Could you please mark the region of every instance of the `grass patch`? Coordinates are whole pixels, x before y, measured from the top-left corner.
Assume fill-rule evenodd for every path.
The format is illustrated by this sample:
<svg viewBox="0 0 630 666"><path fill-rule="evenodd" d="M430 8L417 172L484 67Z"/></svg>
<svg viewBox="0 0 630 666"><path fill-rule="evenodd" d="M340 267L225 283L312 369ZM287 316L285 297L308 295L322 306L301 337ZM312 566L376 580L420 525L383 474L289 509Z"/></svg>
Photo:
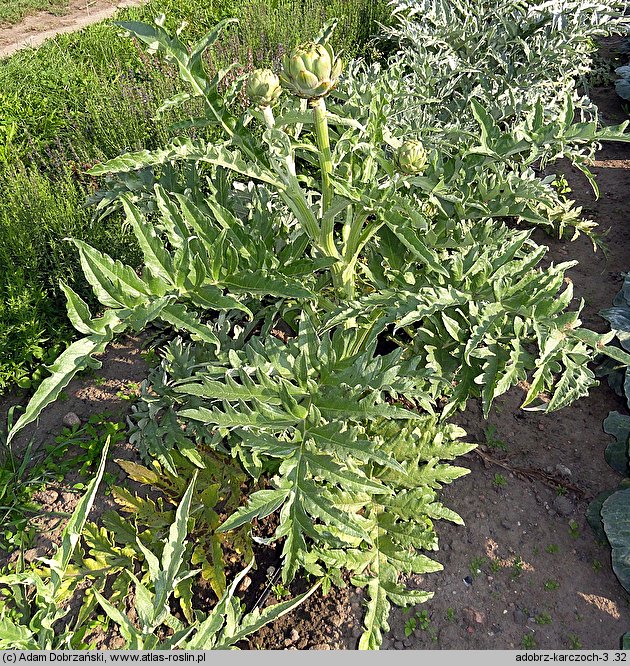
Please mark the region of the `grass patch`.
<svg viewBox="0 0 630 666"><path fill-rule="evenodd" d="M17 23L27 15L39 11L47 11L56 14L61 14L68 8L68 0L4 0L0 6L0 25Z"/></svg>

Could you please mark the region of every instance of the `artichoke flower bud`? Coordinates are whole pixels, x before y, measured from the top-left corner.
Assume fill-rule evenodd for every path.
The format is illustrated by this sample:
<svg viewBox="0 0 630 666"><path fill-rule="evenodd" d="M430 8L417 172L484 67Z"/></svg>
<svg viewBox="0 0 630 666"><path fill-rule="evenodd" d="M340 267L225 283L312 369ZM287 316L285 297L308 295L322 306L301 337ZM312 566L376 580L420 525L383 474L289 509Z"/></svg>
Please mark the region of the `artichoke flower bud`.
<svg viewBox="0 0 630 666"><path fill-rule="evenodd" d="M268 69L256 69L250 73L246 86L246 91L248 96L252 102L261 108L272 106L276 102L282 91L279 78L274 72Z"/></svg>
<svg viewBox="0 0 630 666"><path fill-rule="evenodd" d="M298 97L309 99L321 98L329 93L337 83L342 69L342 63L340 59L335 57L334 51L328 44L308 43L297 47L283 59L283 69L280 75L282 85Z"/></svg>
<svg viewBox="0 0 630 666"><path fill-rule="evenodd" d="M397 169L401 172L408 175L417 174L423 171L427 164L427 153L421 142L416 140L407 140L397 150L394 156L394 162Z"/></svg>

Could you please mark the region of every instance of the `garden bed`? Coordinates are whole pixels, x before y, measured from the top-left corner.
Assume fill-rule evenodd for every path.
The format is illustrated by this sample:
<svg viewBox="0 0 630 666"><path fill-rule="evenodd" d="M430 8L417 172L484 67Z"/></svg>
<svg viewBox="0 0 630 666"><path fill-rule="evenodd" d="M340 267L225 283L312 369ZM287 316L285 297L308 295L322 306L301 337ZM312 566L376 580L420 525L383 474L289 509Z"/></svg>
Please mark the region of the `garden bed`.
<svg viewBox="0 0 630 666"><path fill-rule="evenodd" d="M623 410L623 402L603 383L588 396L554 414L546 415L519 410L526 392L520 385L496 400L487 421L477 400L453 419L468 432L466 439L480 446L460 460L472 472L441 491L441 500L464 518L465 527L443 523L438 526L439 550L431 555L444 566L444 572L406 576L410 587L436 592L433 599L408 611L393 609L383 649L482 649L555 648L614 649L630 626L630 599L611 570L609 548L597 542L584 516L589 502L600 492L618 485L618 478L604 460L604 450L610 440L600 426L610 410ZM585 235L569 245L536 231L536 241L551 247L547 259L556 263L575 258L580 263L567 273L576 285L574 304L585 298L582 322L598 332L609 330L597 313L610 305L628 267L630 203L630 144L607 144L598 154L594 169L602 195L596 202L584 177L567 163L560 163L577 202L607 235L607 252L596 252ZM95 376L73 380L65 392L67 398L46 409L36 428L30 427L16 439L16 452L24 452L32 436L37 450L50 443L75 416L83 425L96 414L108 413L114 422L125 418L138 383L146 377L147 366L140 358L140 339L125 338L103 355L104 364ZM333 588L326 596L318 591L298 609L251 637L249 647L267 649L355 649L363 629L363 591L350 584L344 589ZM59 521L47 522L45 515L71 512L76 504L76 475L61 483L45 485L33 498L42 504L42 516L36 521L43 532L23 555L28 562L45 555L61 535ZM240 588L247 600L256 600L267 590L280 601L287 590L272 582L279 556L275 548L256 546L258 570L250 573ZM594 95L607 125L623 121L625 113L611 87L596 90ZM121 440L108 458L136 459L133 447ZM101 494L94 504L92 519L113 505L110 498ZM95 638L96 646L118 647L116 633ZM107 472L120 480L124 477L114 462L108 462ZM304 582L299 576L290 588L295 594L304 591ZM16 399L4 400L4 412Z"/></svg>

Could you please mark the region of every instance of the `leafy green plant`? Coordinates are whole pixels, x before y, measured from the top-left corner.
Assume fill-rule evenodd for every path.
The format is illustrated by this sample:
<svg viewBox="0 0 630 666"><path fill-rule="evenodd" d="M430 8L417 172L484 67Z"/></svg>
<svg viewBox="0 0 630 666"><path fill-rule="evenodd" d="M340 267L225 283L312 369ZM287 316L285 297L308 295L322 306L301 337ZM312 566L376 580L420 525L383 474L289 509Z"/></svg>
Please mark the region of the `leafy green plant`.
<svg viewBox="0 0 630 666"><path fill-rule="evenodd" d="M141 272L74 238L85 277L105 313L94 318L85 299L64 283L69 320L86 337L73 343L56 361L11 432L11 438L53 401L78 371L100 364L96 357L116 335L158 323L182 335L168 345L132 416L134 438L144 457L157 455L159 466L124 465L131 475L163 488L177 483L183 457L187 464L189 486L170 526L161 560L137 537L149 570L144 582L133 578L139 627L95 591L95 598L122 630L129 646L158 646L156 632L165 622L174 631L166 645L203 645L172 620L165 602L193 575L173 553L183 553L195 480L209 468L202 452L233 459L251 478L256 490L216 527L217 514L209 520L214 536L255 528L270 515L276 531L255 538L282 542L281 575L286 586L303 570L322 581L324 588L345 583L340 571L348 571L353 584L366 588L365 630L359 648L379 647L392 603L405 607L427 601L432 594L404 586L404 575L438 571L442 566L424 554L438 549L433 520L463 521L438 501L438 489L469 471L448 464L474 447L460 440L464 432L443 420L478 396L487 416L495 398L517 384L529 381L523 406L544 411L559 409L587 392L596 380L587 364L599 352L623 363L630 355L606 344L613 338L580 328L579 311L568 311L573 295L564 273L572 264L541 266L546 249L535 244L530 233L507 225L504 218L550 221L537 211L544 194L553 209L549 188L527 170L544 156L547 144L577 146L605 138L627 139L622 127L601 131L589 123L574 122L574 109L568 101L558 117L546 118L541 99L525 115L526 134L510 133L473 98L469 110L480 132L453 131L449 151L388 124L395 94L386 75L366 84L365 72L352 69L347 81L340 80L342 65L328 42L334 26L328 24L317 38L286 55L281 75L257 71L236 81L227 70L207 74L204 55L231 21L225 20L189 49L166 29L164 16L154 26L126 21L120 25L175 66L187 89L163 103L160 114L193 101L203 112L173 129L207 130L209 138L176 136L163 147L127 153L91 168L91 176L109 175L111 208L121 207L144 258ZM229 626L223 637L211 636L209 646L227 645L241 633ZM146 503L117 491L135 515L145 514ZM219 605L236 612L229 588ZM216 506L217 492L202 485L210 506ZM298 98L288 98L277 89L278 81ZM243 89L253 103L243 111ZM247 628L259 621L241 618Z"/></svg>
<svg viewBox="0 0 630 666"><path fill-rule="evenodd" d="M33 498L34 493L43 487L49 479L45 470L35 469L26 476L32 441L26 449L26 454L20 462L9 449L3 456L3 461L0 467L0 512L2 529L0 535L0 547L7 552L15 549L24 550L29 547L34 536L34 530L30 523L31 517L37 514L40 508Z"/></svg>
<svg viewBox="0 0 630 666"><path fill-rule="evenodd" d="M405 622L404 632L406 637L411 636L418 628L424 631L429 631L431 627L431 620L428 611L423 610L416 613Z"/></svg>
<svg viewBox="0 0 630 666"><path fill-rule="evenodd" d="M62 315L63 294L57 284L63 278L88 302L92 292L83 279L74 250L61 240L68 235L84 239L135 267L140 263L137 249L120 217L93 220L83 204L97 182L83 173L93 162L115 156L123 149L160 146L167 140L172 118L166 111L160 119L155 115L163 99L175 95L172 67L139 53L129 41L120 37L108 22L102 22L77 33L58 36L37 49L26 49L3 61L0 76L0 198L4 201L0 217L0 264L12 267L6 276L0 267L0 391L4 391L18 383L23 389L35 389L46 373L42 365L49 365L72 339L72 332ZM186 38L199 38L211 24L236 12L245 21L239 34L232 33L228 49L214 51L210 66L221 69L237 57L246 67L263 64L270 54L266 44L289 49L288 36L301 42L333 15L340 16L339 40L346 55L366 52L366 41L379 22L386 23L388 15L385 0L327 1L319 0L264 3L259 0L245 0L236 6L224 0L204 4L188 1L152 0L118 13L119 18L150 21L163 10L168 11L174 29L184 21ZM47 0L16 0L21 5L46 4ZM199 113L191 103L185 108L192 116ZM0 12L15 8L15 0L11 0ZM304 24L299 31L294 17L299 15ZM33 233L33 220L37 220L37 233ZM24 305L16 308L18 297ZM44 359L38 356L46 348Z"/></svg>
<svg viewBox="0 0 630 666"><path fill-rule="evenodd" d="M498 488L499 488L503 487L507 485L507 480L504 475L503 475L499 473L495 473L492 483Z"/></svg>
<svg viewBox="0 0 630 666"><path fill-rule="evenodd" d="M70 610L64 603L71 595L69 588L76 587L77 581L69 581L66 576L77 543L85 526L89 512L94 501L104 471L109 442L106 443L103 449L99 467L93 480L89 483L85 493L79 501L73 514L63 531L60 545L53 557L43 561L48 566L48 577L35 569L30 572L0 575L0 594L7 599L7 588L11 590L14 601L18 607L16 611L0 597L0 645L3 649L48 650L69 647L74 632L67 626L63 632L55 624L67 616ZM24 593L19 592L20 588L24 588Z"/></svg>
<svg viewBox="0 0 630 666"><path fill-rule="evenodd" d="M525 649L536 649L536 642L534 636L531 634L526 634L521 641L521 646Z"/></svg>
<svg viewBox="0 0 630 666"><path fill-rule="evenodd" d="M560 585L558 581L551 579L549 579L545 581L543 585L544 589L548 591L552 591L557 589L561 586Z"/></svg>
<svg viewBox="0 0 630 666"><path fill-rule="evenodd" d="M178 506L185 490L193 477L199 480L191 500L192 513L189 530L193 539L189 554L191 565L198 566L201 578L208 583L219 599L227 590L225 549L238 553L247 563L253 558L251 539L245 529L238 530L228 536L216 532L222 521L220 514L229 514L238 506L242 487L246 480L242 469L233 462L201 448L193 465L187 458L175 453L170 458L175 471L163 468L156 460L148 468L131 461L121 460L116 461L134 481L162 492L170 506L164 507L161 496L157 501L132 492L123 486L113 487L112 494L121 512L128 514L138 532L138 536L147 546L166 537L166 528L172 523L173 511L171 506ZM117 512L104 514L104 525L112 530L116 542L124 546L130 537L129 530L125 528ZM190 601L191 590L179 589L186 616L193 616Z"/></svg>
<svg viewBox="0 0 630 666"><path fill-rule="evenodd" d="M550 615L547 613L539 613L535 618L536 625L537 624L543 626L543 625L547 625L552 623L552 619Z"/></svg>
<svg viewBox="0 0 630 666"><path fill-rule="evenodd" d="M497 430L496 426L492 424L488 424L483 430L485 439L485 444L489 447L493 449L498 449L504 451L508 451L508 444L496 436Z"/></svg>
<svg viewBox="0 0 630 666"><path fill-rule="evenodd" d="M262 612L258 609L245 615L240 602L233 594L251 566L240 573L212 611L206 617L198 618L192 626L186 626L171 613L168 602L179 585L199 572L186 570L183 566L183 557L186 547L187 525L196 477L194 476L177 509L174 521L169 530L160 559L138 539L137 544L144 556L148 566L148 582L142 582L130 571L126 571L135 588L135 608L138 626L132 623L128 617L97 591L93 592L98 602L110 618L118 627L128 649L227 649L268 623L280 617L294 608L314 592L318 585L313 586L309 591L289 601L269 607ZM166 639L160 640L156 630L163 625L169 627L173 633Z"/></svg>
<svg viewBox="0 0 630 666"><path fill-rule="evenodd" d="M615 74L619 77L615 82L615 89L617 93L622 99L630 101L630 64L627 64L615 69ZM627 52L630 45L630 40L626 40L624 52Z"/></svg>
<svg viewBox="0 0 630 666"><path fill-rule="evenodd" d="M282 583L278 583L272 586L272 591L276 599L280 600L285 597L290 595L290 591Z"/></svg>
<svg viewBox="0 0 630 666"><path fill-rule="evenodd" d="M91 414L85 424L68 427L64 427L61 433L55 437L54 457L59 460L63 460L67 455L72 454L72 470L83 476L91 472L101 456L106 441L110 442L111 446L115 446L126 438L125 427L123 423L111 421L108 414Z"/></svg>
<svg viewBox="0 0 630 666"><path fill-rule="evenodd" d="M609 543L612 549L612 569L625 589L630 589L630 569L627 565L627 554L630 543L630 536L627 529L629 515L627 505L629 495L628 480L630 473L630 417L615 410L609 413L603 424L604 431L616 438L605 449L605 459L612 468L624 477L617 489L606 491L602 493L592 501L587 510L587 517L591 526L601 541ZM600 315L609 322L619 345L624 349L630 348L630 275L626 273L622 287L614 298L612 307L601 311ZM622 365L602 364L601 373L607 376L609 385L630 404L630 372L627 364Z"/></svg>

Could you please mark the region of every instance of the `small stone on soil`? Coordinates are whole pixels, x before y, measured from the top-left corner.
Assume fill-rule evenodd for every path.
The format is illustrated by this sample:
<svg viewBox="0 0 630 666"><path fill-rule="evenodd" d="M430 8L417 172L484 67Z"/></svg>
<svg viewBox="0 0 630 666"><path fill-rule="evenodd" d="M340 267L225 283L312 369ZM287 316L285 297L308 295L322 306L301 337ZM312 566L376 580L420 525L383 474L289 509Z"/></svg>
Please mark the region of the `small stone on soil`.
<svg viewBox="0 0 630 666"><path fill-rule="evenodd" d="M558 513L562 515L567 516L573 513L574 509L573 503L570 499L565 496L560 495L555 498L553 502L553 507Z"/></svg>
<svg viewBox="0 0 630 666"><path fill-rule="evenodd" d="M528 617L526 613L525 613L520 609L516 609L513 613L513 617L515 622L518 624L526 624L528 620Z"/></svg>
<svg viewBox="0 0 630 666"><path fill-rule="evenodd" d="M555 471L560 475L566 478L570 478L572 476L572 472L569 468L562 464L557 464L555 467Z"/></svg>
<svg viewBox="0 0 630 666"><path fill-rule="evenodd" d="M404 643L401 641L396 641L394 644L394 649L399 650L403 650L405 646L404 647Z"/></svg>
<svg viewBox="0 0 630 666"><path fill-rule="evenodd" d="M70 427L77 426L81 425L81 421L77 414L73 412L69 412L63 417L62 422L64 426Z"/></svg>
<svg viewBox="0 0 630 666"><path fill-rule="evenodd" d="M471 607L468 607L463 609L462 613L466 621L470 624L483 624L485 621L485 614Z"/></svg>

